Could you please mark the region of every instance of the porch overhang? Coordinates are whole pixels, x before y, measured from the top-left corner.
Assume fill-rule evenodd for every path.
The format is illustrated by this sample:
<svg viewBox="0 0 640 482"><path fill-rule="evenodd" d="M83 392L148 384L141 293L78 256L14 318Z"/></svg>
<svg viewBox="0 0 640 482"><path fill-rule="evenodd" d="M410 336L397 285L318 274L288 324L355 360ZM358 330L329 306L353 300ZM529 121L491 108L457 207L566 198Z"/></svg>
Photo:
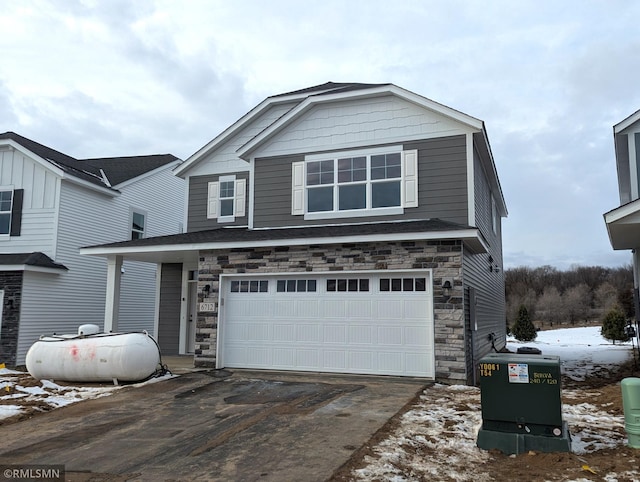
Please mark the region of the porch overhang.
<svg viewBox="0 0 640 482"><path fill-rule="evenodd" d="M197 263L200 251L213 250L248 249L266 247L367 243L375 242L444 241L460 240L473 254L488 252L488 244L478 229L474 227L455 225L437 220L427 220L401 223L382 223L375 225L360 225L305 228L255 229L222 228L213 230L153 238L81 248L79 254L104 257L120 256L124 259L158 263Z"/></svg>
<svg viewBox="0 0 640 482"><path fill-rule="evenodd" d="M604 218L611 244L614 250L628 250L640 248L640 198L617 208L604 214Z"/></svg>

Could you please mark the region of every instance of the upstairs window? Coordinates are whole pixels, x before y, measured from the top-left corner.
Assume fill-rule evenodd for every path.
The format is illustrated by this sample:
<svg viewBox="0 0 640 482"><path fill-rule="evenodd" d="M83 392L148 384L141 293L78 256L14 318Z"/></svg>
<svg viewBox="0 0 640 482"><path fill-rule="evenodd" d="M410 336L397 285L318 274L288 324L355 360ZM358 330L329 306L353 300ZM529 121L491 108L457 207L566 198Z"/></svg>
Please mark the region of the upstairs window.
<svg viewBox="0 0 640 482"><path fill-rule="evenodd" d="M10 232L11 222L11 218L13 199L13 190L2 190L0 193L0 235L8 235Z"/></svg>
<svg viewBox="0 0 640 482"><path fill-rule="evenodd" d="M11 186L0 186L0 236L4 237L13 236L19 236L21 229L22 210L24 189L15 189Z"/></svg>
<svg viewBox="0 0 640 482"><path fill-rule="evenodd" d="M234 222L236 218L245 216L245 203L246 179L236 179L235 175L219 176L218 181L208 182L208 194L207 219L216 219L219 223Z"/></svg>
<svg viewBox="0 0 640 482"><path fill-rule="evenodd" d="M132 240L144 238L145 236L146 213L139 211L132 210L131 217L131 238Z"/></svg>
<svg viewBox="0 0 640 482"><path fill-rule="evenodd" d="M305 219L393 214L402 214L405 207L417 207L417 151L402 151L400 147L391 147L366 151L348 152L330 155L308 155L305 161L293 163L293 182L292 215L305 215Z"/></svg>

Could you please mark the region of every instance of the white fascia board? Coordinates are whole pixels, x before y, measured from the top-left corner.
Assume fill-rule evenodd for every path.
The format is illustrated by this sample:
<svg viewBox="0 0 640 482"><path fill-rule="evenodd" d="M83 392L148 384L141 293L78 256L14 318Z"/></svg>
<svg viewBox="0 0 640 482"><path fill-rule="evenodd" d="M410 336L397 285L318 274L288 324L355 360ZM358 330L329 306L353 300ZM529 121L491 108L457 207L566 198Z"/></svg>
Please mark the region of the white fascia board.
<svg viewBox="0 0 640 482"><path fill-rule="evenodd" d="M630 215L640 212L640 198L633 201L610 211L604 214L604 218L607 225L621 220Z"/></svg>
<svg viewBox="0 0 640 482"><path fill-rule="evenodd" d="M614 134L620 133L632 125L640 120L640 109L622 121L617 124L613 126Z"/></svg>
<svg viewBox="0 0 640 482"><path fill-rule="evenodd" d="M95 184L87 181L68 174L63 172L62 179L82 186L86 188L100 193L106 195L110 197L117 197L121 193L113 188L102 187Z"/></svg>
<svg viewBox="0 0 640 482"><path fill-rule="evenodd" d="M80 248L80 255L100 256L104 257L108 256L133 254L212 250L218 250L242 248L315 245L364 243L371 242L380 242L432 240L448 240L459 239L465 242L472 242L478 250L488 251L488 247L482 238L478 229L470 228L471 229L444 231L374 234L370 235L356 235L312 238L294 238L267 240L245 241L214 242L132 247L94 247Z"/></svg>
<svg viewBox="0 0 640 482"><path fill-rule="evenodd" d="M502 217L508 217L508 211L496 167L495 160L493 156L486 129L483 122L481 133L483 137L484 145L487 150L489 165L491 179L490 177L489 181L495 189L499 195L496 199L501 216ZM481 161L483 158L479 152Z"/></svg>
<svg viewBox="0 0 640 482"><path fill-rule="evenodd" d="M178 166L182 162L178 159L150 171L148 171L138 176L128 180L124 181L119 184L112 186L115 189L120 189L138 181L152 176L167 169L171 169L172 170Z"/></svg>
<svg viewBox="0 0 640 482"><path fill-rule="evenodd" d="M297 95L285 96L272 98L272 97L267 98L248 112L238 120L227 128L212 140L189 157L180 165L174 169L174 174L180 177L184 177L185 173L193 166L242 129L251 122L264 111L272 106L305 98L307 95Z"/></svg>
<svg viewBox="0 0 640 482"><path fill-rule="evenodd" d="M260 145L317 104L321 104L334 102L393 94L408 101L451 118L465 125L477 130L481 130L483 126L482 121L421 96L391 84L366 89L323 95L309 95L303 101L240 148L237 153L240 158L246 159Z"/></svg>
<svg viewBox="0 0 640 482"><path fill-rule="evenodd" d="M65 174L63 170L53 163L37 155L11 139L8 139L0 141L0 145L4 145L8 146L13 149L20 152L42 166L44 168L52 172L58 176L62 178Z"/></svg>
<svg viewBox="0 0 640 482"><path fill-rule="evenodd" d="M39 266L26 265L22 264L17 264L15 265L2 265L1 268L2 271L26 271L35 272L56 274L60 274L66 270L60 269L43 267Z"/></svg>

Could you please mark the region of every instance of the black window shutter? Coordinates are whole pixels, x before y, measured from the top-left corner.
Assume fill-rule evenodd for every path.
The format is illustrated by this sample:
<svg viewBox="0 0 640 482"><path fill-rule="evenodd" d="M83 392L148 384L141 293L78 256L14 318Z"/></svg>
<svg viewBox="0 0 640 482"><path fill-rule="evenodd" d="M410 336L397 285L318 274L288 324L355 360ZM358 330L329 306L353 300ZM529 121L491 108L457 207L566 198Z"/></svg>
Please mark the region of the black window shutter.
<svg viewBox="0 0 640 482"><path fill-rule="evenodd" d="M24 189L15 189L13 195L12 211L11 216L10 236L19 236L21 229L21 221L22 215L23 199Z"/></svg>

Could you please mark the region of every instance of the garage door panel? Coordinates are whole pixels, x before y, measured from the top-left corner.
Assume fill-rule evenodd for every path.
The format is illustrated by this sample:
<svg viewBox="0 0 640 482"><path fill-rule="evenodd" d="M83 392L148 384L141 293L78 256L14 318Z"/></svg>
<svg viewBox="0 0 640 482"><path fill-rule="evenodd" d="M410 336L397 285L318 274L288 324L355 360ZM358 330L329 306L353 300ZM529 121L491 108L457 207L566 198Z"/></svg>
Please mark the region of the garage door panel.
<svg viewBox="0 0 640 482"><path fill-rule="evenodd" d="M371 373L376 371L376 367L374 365L374 361L376 357L374 353L370 351L357 351L349 353L349 362L350 368L356 370L361 371L367 373Z"/></svg>
<svg viewBox="0 0 640 482"><path fill-rule="evenodd" d="M405 335L405 344L415 346L421 346L426 348L430 346L429 341L429 331L427 327L408 327L404 329Z"/></svg>
<svg viewBox="0 0 640 482"><path fill-rule="evenodd" d="M296 325L296 341L302 342L321 343L321 328L319 324L303 324L305 323Z"/></svg>
<svg viewBox="0 0 640 482"><path fill-rule="evenodd" d="M398 300L381 300L377 302L377 313L379 318L384 319L403 319L403 305L402 301Z"/></svg>
<svg viewBox="0 0 640 482"><path fill-rule="evenodd" d="M401 326L383 326L378 328L378 340L382 343L389 345L403 345L404 341L403 335L404 331Z"/></svg>
<svg viewBox="0 0 640 482"><path fill-rule="evenodd" d="M359 318L370 319L372 316L372 304L370 298L365 300L359 300L345 301L347 316L351 318Z"/></svg>
<svg viewBox="0 0 640 482"><path fill-rule="evenodd" d="M322 318L326 320L335 319L341 319L345 318L347 311L347 305L346 301L342 300L331 299L333 300L327 300L322 304L321 313Z"/></svg>
<svg viewBox="0 0 640 482"><path fill-rule="evenodd" d="M282 348L278 347L273 349L273 364L274 368L291 369L295 366L295 358L296 354L295 349L291 348Z"/></svg>
<svg viewBox="0 0 640 482"><path fill-rule="evenodd" d="M375 341L375 331L373 327L369 325L353 325L348 327L348 344L353 345L372 345Z"/></svg>
<svg viewBox="0 0 640 482"><path fill-rule="evenodd" d="M270 341L271 337L271 326L267 324L261 323L246 323L246 339L252 342Z"/></svg>
<svg viewBox="0 0 640 482"><path fill-rule="evenodd" d="M296 329L295 324L291 323L285 324L278 323L273 325L273 342L296 342Z"/></svg>
<svg viewBox="0 0 640 482"><path fill-rule="evenodd" d="M433 322L432 296L430 291L410 291L415 284L402 282L400 290L394 288L393 282L389 284L392 289L382 290L381 273L365 272L356 274L313 274L280 276L266 275L259 279L269 286L267 292L230 292L229 286L258 278L252 277L223 280L222 287L225 298L220 321L220 353L221 367L276 369L362 374L374 374L434 377ZM414 276L429 279L424 272ZM402 273L402 279L412 275Z"/></svg>
<svg viewBox="0 0 640 482"><path fill-rule="evenodd" d="M324 335L323 339L325 343L333 343L346 345L347 341L347 327L343 325L331 324L329 325L323 325L323 331Z"/></svg>
<svg viewBox="0 0 640 482"><path fill-rule="evenodd" d="M288 300L277 300L272 302L273 304L273 318L292 318L296 316L296 308L295 304Z"/></svg>
<svg viewBox="0 0 640 482"><path fill-rule="evenodd" d="M316 369L319 365L320 359L320 355L319 350L315 349L306 349L302 348L296 350L296 367L299 369Z"/></svg>

